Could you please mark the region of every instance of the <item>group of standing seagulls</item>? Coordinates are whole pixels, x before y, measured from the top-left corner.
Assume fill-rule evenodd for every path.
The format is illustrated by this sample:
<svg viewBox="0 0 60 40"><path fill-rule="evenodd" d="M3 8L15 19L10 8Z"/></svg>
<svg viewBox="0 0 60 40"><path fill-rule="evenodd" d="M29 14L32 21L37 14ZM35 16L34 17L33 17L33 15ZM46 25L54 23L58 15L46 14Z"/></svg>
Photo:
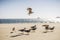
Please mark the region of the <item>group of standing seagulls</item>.
<svg viewBox="0 0 60 40"><path fill-rule="evenodd" d="M37 27L38 26L34 25L29 28L31 29L27 29L25 26L23 29L19 29L17 30L21 32L21 35L29 35L29 34L31 31L35 32L37 28ZM49 29L50 30L51 30L52 33L53 31L55 27L56 26L50 27L48 26L50 25L43 25L41 26L45 27L45 31L42 33L47 33ZM14 32L16 28L14 26L12 29L12 32L9 33L14 33ZM18 35L10 36L13 37L20 36L20 34ZM24 32L27 33L27 34L24 34Z"/></svg>
<svg viewBox="0 0 60 40"><path fill-rule="evenodd" d="M47 33L48 31L49 29L52 33L54 29L55 27L56 26L50 27L48 26L50 25L43 25L42 24L43 28L44 26L46 31L43 33Z"/></svg>
<svg viewBox="0 0 60 40"><path fill-rule="evenodd" d="M37 28L35 24L34 26L31 26L30 29L28 29L25 27L22 29L18 29L18 31L23 32L19 34L23 35L25 34L24 33L24 32L28 33L24 35L26 35L30 35L29 34L32 30L34 33ZM16 28L14 26L12 29L12 32L10 32L11 34L14 33ZM12 37L16 37L17 35L13 35L15 36L10 36ZM18 36L19 36L20 35L18 35Z"/></svg>

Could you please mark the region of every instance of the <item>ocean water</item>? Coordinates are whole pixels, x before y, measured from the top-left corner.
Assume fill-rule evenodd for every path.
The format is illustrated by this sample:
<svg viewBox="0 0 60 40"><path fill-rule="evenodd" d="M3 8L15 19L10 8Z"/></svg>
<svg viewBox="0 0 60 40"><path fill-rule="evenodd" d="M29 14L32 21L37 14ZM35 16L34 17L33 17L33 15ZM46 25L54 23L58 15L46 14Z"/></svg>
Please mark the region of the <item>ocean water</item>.
<svg viewBox="0 0 60 40"><path fill-rule="evenodd" d="M34 23L41 22L42 23L44 21L37 19L0 19L0 24L3 23Z"/></svg>

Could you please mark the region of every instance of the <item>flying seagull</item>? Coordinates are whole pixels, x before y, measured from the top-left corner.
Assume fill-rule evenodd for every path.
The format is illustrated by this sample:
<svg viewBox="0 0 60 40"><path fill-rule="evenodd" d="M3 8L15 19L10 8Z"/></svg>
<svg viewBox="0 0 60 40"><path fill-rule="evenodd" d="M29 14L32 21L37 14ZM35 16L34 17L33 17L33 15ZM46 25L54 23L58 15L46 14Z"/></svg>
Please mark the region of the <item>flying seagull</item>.
<svg viewBox="0 0 60 40"><path fill-rule="evenodd" d="M33 13L32 10L32 8L27 8L28 12L29 15Z"/></svg>

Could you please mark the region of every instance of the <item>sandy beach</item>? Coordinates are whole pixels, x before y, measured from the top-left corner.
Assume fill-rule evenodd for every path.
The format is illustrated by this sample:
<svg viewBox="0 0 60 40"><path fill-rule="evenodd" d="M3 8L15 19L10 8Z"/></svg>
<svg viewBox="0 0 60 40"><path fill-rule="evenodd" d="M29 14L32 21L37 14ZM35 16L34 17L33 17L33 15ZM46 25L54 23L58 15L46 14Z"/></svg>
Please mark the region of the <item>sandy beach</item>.
<svg viewBox="0 0 60 40"><path fill-rule="evenodd" d="M0 40L60 40L60 23L16 23L14 24L0 24ZM16 37L10 37L11 35L15 35L20 33L22 33L17 30L24 28L25 26L28 30L31 26L36 25L37 29L35 32L32 32L32 31L28 34L30 35L23 35ZM42 31L45 31L44 27L42 27L43 24L47 24L51 26L51 27L54 26L55 26L55 28L53 32L42 33L44 32ZM11 32L13 27L15 27L15 32L11 34L10 32ZM26 34L26 33L25 32L25 34Z"/></svg>

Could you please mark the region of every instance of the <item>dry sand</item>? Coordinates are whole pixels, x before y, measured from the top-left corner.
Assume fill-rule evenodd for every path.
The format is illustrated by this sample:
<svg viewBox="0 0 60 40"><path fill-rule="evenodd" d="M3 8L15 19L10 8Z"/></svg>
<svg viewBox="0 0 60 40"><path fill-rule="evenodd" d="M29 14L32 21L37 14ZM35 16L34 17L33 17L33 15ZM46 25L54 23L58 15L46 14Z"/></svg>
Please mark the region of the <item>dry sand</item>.
<svg viewBox="0 0 60 40"><path fill-rule="evenodd" d="M15 24L0 24L0 40L60 40L60 23L17 23ZM25 27L28 29L32 26L36 24L37 26L37 30L34 32L31 31L29 34L30 35L23 35L15 37L10 37L11 35L15 35L20 33L22 33L17 30L24 28ZM53 26L55 26L55 28L53 32L43 33L43 31L45 31L44 27L41 26L44 24L48 24L52 27ZM16 29L15 32L11 34L10 32L13 30L11 30L13 27L17 28ZM26 33L25 32L25 34L26 34Z"/></svg>

